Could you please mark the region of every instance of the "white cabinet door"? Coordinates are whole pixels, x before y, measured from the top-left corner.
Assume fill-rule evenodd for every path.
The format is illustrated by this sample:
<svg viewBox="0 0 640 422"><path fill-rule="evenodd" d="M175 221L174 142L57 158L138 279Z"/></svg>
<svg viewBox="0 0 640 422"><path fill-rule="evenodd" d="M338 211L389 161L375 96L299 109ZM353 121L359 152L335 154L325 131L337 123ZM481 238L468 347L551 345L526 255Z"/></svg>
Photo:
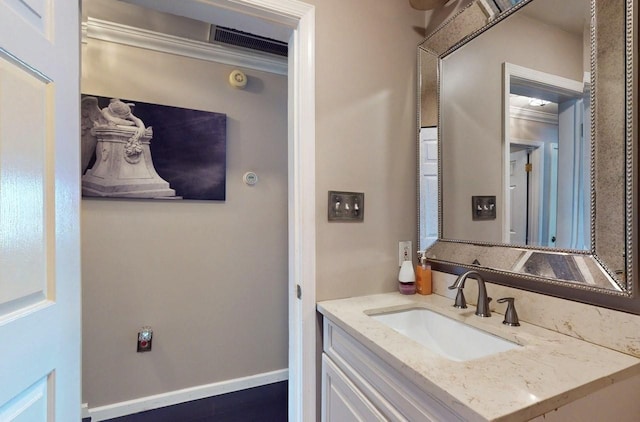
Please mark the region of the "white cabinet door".
<svg viewBox="0 0 640 422"><path fill-rule="evenodd" d="M327 360L332 363L357 391L383 415L384 420L401 422L414 421L434 421L461 422L465 419L433 397L430 393L419 388L395 370L386 362L354 338L325 317L323 322L324 350ZM322 393L328 394L325 388Z"/></svg>
<svg viewBox="0 0 640 422"><path fill-rule="evenodd" d="M79 2L66 0L0 0L0 421L44 421L75 422L80 420L80 347L79 175Z"/></svg>
<svg viewBox="0 0 640 422"><path fill-rule="evenodd" d="M386 421L385 417L358 390L356 386L343 374L327 356L323 352L322 359L322 422L329 422L370 421Z"/></svg>

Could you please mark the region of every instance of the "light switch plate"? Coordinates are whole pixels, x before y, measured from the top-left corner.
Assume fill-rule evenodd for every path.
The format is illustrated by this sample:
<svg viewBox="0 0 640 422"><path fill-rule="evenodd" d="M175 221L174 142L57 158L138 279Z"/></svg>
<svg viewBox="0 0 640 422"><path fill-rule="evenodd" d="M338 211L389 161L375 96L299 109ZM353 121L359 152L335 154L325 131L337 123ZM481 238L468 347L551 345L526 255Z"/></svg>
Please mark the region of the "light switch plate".
<svg viewBox="0 0 640 422"><path fill-rule="evenodd" d="M472 220L492 220L496 219L496 196L472 196Z"/></svg>
<svg viewBox="0 0 640 422"><path fill-rule="evenodd" d="M364 193L356 192L329 191L328 196L328 221L363 221L364 215Z"/></svg>

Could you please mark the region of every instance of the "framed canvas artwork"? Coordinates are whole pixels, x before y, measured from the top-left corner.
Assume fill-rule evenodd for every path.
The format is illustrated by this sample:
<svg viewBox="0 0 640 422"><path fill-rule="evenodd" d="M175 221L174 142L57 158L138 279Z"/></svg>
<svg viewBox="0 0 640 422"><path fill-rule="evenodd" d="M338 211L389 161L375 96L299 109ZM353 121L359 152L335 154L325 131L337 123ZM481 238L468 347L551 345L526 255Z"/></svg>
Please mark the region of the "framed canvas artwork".
<svg viewBox="0 0 640 422"><path fill-rule="evenodd" d="M202 200L224 201L226 192L226 114L142 102L83 94L81 101L82 143L82 195L88 197Z"/></svg>

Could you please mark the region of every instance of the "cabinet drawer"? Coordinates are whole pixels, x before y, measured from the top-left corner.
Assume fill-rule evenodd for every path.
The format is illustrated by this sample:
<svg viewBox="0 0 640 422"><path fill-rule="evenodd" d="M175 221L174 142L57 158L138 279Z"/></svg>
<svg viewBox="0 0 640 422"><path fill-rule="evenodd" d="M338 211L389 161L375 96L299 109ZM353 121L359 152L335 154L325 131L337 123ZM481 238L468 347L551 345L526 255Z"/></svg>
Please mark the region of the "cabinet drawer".
<svg viewBox="0 0 640 422"><path fill-rule="evenodd" d="M375 403L377 397L381 397L395 410L393 414L384 413L387 418L391 420L464 422L464 420L441 402L408 380L392 367L346 332L324 317L324 351L368 399Z"/></svg>
<svg viewBox="0 0 640 422"><path fill-rule="evenodd" d="M322 360L322 422L363 421L386 421L385 417L358 389L336 365L323 353Z"/></svg>

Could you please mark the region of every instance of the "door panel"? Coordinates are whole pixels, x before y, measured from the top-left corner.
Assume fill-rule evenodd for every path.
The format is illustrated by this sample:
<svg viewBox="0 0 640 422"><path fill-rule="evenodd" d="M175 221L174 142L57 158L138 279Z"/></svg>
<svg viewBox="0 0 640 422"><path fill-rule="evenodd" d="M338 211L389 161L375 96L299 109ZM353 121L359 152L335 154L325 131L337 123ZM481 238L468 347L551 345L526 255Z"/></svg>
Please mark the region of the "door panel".
<svg viewBox="0 0 640 422"><path fill-rule="evenodd" d="M49 411L49 404L54 400L49 393L50 389L49 385L53 376L51 375L40 380L16 397L0 408L0 421L30 422L33 421L46 421L53 420L51 413Z"/></svg>
<svg viewBox="0 0 640 422"><path fill-rule="evenodd" d="M6 5L13 10L15 14L19 16L39 31L40 33L45 34L48 27L50 13L48 9L49 1L45 0L5 0Z"/></svg>
<svg viewBox="0 0 640 422"><path fill-rule="evenodd" d="M79 146L79 3L66 0L0 0L0 342L0 421L80 421L80 357Z"/></svg>
<svg viewBox="0 0 640 422"><path fill-rule="evenodd" d="M46 299L48 284L54 282L48 278L49 271L47 255L52 253L47 247L47 240L53 233L47 233L46 219L52 214L51 205L46 203L46 196L49 189L45 183L51 183L53 178L47 166L47 123L52 113L48 108L50 103L48 82L0 50L0 234L0 269L0 323L9 313ZM28 123L23 116L29 116Z"/></svg>
<svg viewBox="0 0 640 422"><path fill-rule="evenodd" d="M511 217L510 220L510 243L524 245L526 241L526 218L527 220L526 207L527 190L526 181L526 172L525 168L527 161L527 151L523 149L519 151L511 153L510 162L510 171L509 200Z"/></svg>
<svg viewBox="0 0 640 422"><path fill-rule="evenodd" d="M420 205L420 216L422 216L420 222L420 230L419 249L424 250L437 240L438 234L438 159L437 132L437 128L433 127L420 128L420 198L422 198Z"/></svg>

